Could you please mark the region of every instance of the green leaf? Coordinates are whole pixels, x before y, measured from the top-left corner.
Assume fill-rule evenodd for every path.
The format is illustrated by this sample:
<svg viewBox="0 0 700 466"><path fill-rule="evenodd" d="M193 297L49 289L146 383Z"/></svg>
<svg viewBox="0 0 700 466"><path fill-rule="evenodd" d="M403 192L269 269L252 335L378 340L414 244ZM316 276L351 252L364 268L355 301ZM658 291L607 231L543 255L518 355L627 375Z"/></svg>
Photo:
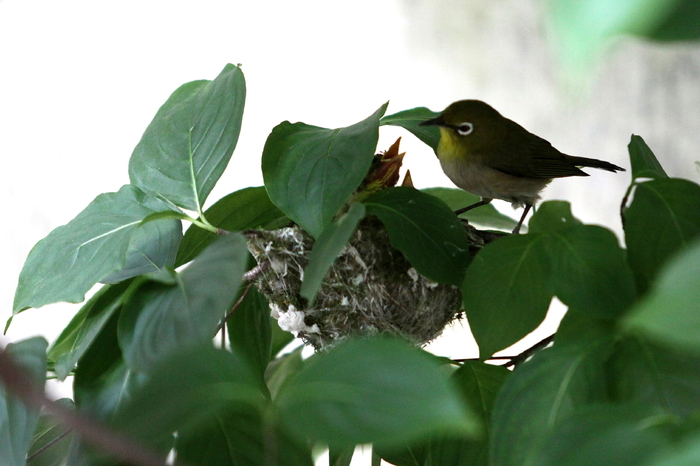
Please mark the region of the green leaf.
<svg viewBox="0 0 700 466"><path fill-rule="evenodd" d="M354 457L355 446L348 446L350 447L338 448L339 449L333 448L329 449L329 466L350 466L353 455Z"/></svg>
<svg viewBox="0 0 700 466"><path fill-rule="evenodd" d="M176 90L159 110L134 150L129 163L129 175L131 184L165 199L183 208L199 212L206 199L226 167L236 145L240 131L246 92L243 74L239 67L228 64L214 81L196 81L185 84Z"/></svg>
<svg viewBox="0 0 700 466"><path fill-rule="evenodd" d="M700 464L700 435L696 433L680 442L671 449L667 449L654 456L652 459L644 464L648 466L695 466Z"/></svg>
<svg viewBox="0 0 700 466"><path fill-rule="evenodd" d="M437 147L440 137L439 129L434 126L420 126L421 122L437 117L438 113L432 111L424 107L418 107L412 109L406 110L390 115L382 117L380 121L380 125L390 125L402 127L410 132L423 142L432 148L437 153Z"/></svg>
<svg viewBox="0 0 700 466"><path fill-rule="evenodd" d="M107 285L101 288L77 313L52 346L48 353L49 360L54 362L54 369L59 380L64 380L74 368L76 364L93 342L111 317L122 306L124 294L132 282L128 281L113 285Z"/></svg>
<svg viewBox="0 0 700 466"><path fill-rule="evenodd" d="M378 139L379 120L386 110L386 103L368 118L352 126L336 129L327 129L304 124L284 122L274 128L267 140L263 151L262 166L266 189L272 202L316 239L331 222L340 208L365 177L373 159Z"/></svg>
<svg viewBox="0 0 700 466"><path fill-rule="evenodd" d="M417 271L429 279L438 282L459 285L462 281L469 259L469 247L463 226L450 209L439 199L411 188L400 187L382 190L370 196L363 201L367 210L367 214L377 216L387 229L392 246L404 254Z"/></svg>
<svg viewBox="0 0 700 466"><path fill-rule="evenodd" d="M229 231L237 231L260 228L265 229L278 229L289 223L289 219L271 202L264 187L250 187L232 193L222 198L204 212L205 218L215 227ZM180 246L175 264L179 266L191 261L207 246L217 238L216 234L192 224L185 234Z"/></svg>
<svg viewBox="0 0 700 466"><path fill-rule="evenodd" d="M280 390L302 367L302 355L303 345L293 351L271 361L266 371L265 377L266 383L269 388L272 398L276 397ZM286 332L289 336L292 333Z"/></svg>
<svg viewBox="0 0 700 466"><path fill-rule="evenodd" d="M229 333L229 342L249 363L252 369L256 371L262 380L271 356L271 333L270 310L269 304L265 296L260 293L255 286L251 286L243 300L227 321L227 326ZM241 290L245 292L246 287Z"/></svg>
<svg viewBox="0 0 700 466"><path fill-rule="evenodd" d="M547 286L549 278L548 270L549 260L546 253L546 241L543 235L514 235L501 238L488 244L476 255L468 269L461 288L465 312L472 332L480 348L480 357L484 359L518 341L537 327L545 318L552 296Z"/></svg>
<svg viewBox="0 0 700 466"><path fill-rule="evenodd" d="M661 41L685 41L696 40L700 38L700 8L700 4L694 0L675 0L669 13L650 31L645 35L650 38Z"/></svg>
<svg viewBox="0 0 700 466"><path fill-rule="evenodd" d="M624 324L629 331L640 332L668 345L700 352L700 313L697 312L700 301L700 241L696 241L693 246L670 262L661 273L655 285L648 294L636 307L632 313L625 319Z"/></svg>
<svg viewBox="0 0 700 466"><path fill-rule="evenodd" d="M279 326L277 320L271 317L270 316L271 336L271 354L270 352L272 358L276 357L285 347L295 339L294 335L287 331L282 330Z"/></svg>
<svg viewBox="0 0 700 466"><path fill-rule="evenodd" d="M614 399L619 402L632 402L655 407L684 418L692 415L700 410L700 356L657 345L642 338L627 337L618 341L610 365L611 387Z"/></svg>
<svg viewBox="0 0 700 466"><path fill-rule="evenodd" d="M2 452L0 463L4 466L24 466L26 458L39 417L38 407L26 405L12 393L8 391L4 384L0 382L0 452ZM16 343L11 343L6 346L3 357L8 358L21 370L34 387L40 388L42 392L45 381L46 355L47 341L40 337L36 337ZM2 378L11 377L11 374L3 373Z"/></svg>
<svg viewBox="0 0 700 466"><path fill-rule="evenodd" d="M212 339L221 320L232 305L241 282L248 254L244 237L234 232L220 238L201 253L179 276L178 285L170 286L152 282L143 284L129 299L122 312L119 325L119 338L124 357L130 368L143 371L154 361L181 347L201 344Z"/></svg>
<svg viewBox="0 0 700 466"><path fill-rule="evenodd" d="M80 410L100 419L110 419L115 408L124 400L128 398L136 382L131 372L124 363L119 345L117 334L119 314L115 312L99 331L78 361L73 382L74 399Z"/></svg>
<svg viewBox="0 0 700 466"><path fill-rule="evenodd" d="M213 348L210 343L203 346L192 346L178 349L152 365L145 374L145 382L132 393L130 398L122 403L114 413L113 424L115 428L128 432L136 440L149 444L158 443L175 431L196 426L216 414L228 409L262 409L266 403L263 385L241 356L234 352Z"/></svg>
<svg viewBox="0 0 700 466"><path fill-rule="evenodd" d="M582 223L574 217L571 211L571 207L569 203L564 201L547 201L537 208L529 223L529 233L537 233L541 232L557 234L556 233L573 225L581 225Z"/></svg>
<svg viewBox="0 0 700 466"><path fill-rule="evenodd" d="M642 464L647 464L646 460L656 452L666 451L670 443L666 435L661 432L657 425L665 418L652 408L642 405L615 405L609 404L583 408L557 425L528 457L525 466L582 466L586 465L607 466L636 466Z"/></svg>
<svg viewBox="0 0 700 466"><path fill-rule="evenodd" d="M334 447L384 441L390 442L409 441L431 433L450 432L472 434L478 429L478 419L467 410L434 357L400 341L378 338L357 340L340 344L325 354L319 354L307 360L300 372L281 389L275 401L280 413L280 419L298 434Z"/></svg>
<svg viewBox="0 0 700 466"><path fill-rule="evenodd" d="M658 160L645 142L640 136L632 135L628 148L632 169L632 179L642 178L663 179L668 178L668 176Z"/></svg>
<svg viewBox="0 0 700 466"><path fill-rule="evenodd" d="M173 267L182 236L182 225L179 220L169 219L157 220L153 219L137 227L131 237L125 263L122 269L100 280L101 283L116 283L140 275L159 272L165 268ZM151 216L161 214L178 214L172 210L149 215Z"/></svg>
<svg viewBox="0 0 700 466"><path fill-rule="evenodd" d="M512 373L505 367L491 365L476 361L468 361L453 374L453 380L457 385L466 401L480 417L485 427L483 435L477 439L452 439L448 438L432 441L430 449L430 458L441 460L434 464L452 464L487 465L489 446L491 435L491 422L492 412L496 397L505 382Z"/></svg>
<svg viewBox="0 0 700 466"><path fill-rule="evenodd" d="M13 306L14 314L30 307L38 308L46 304L63 301L75 303L83 301L86 292L96 283L123 268L128 254L143 246L144 237L139 235L139 242L132 243L132 236L140 228L141 220L151 213L169 209L164 203L149 196L133 186L125 185L116 193L101 194L84 210L66 225L56 228L45 238L37 243L31 251L21 272ZM173 241L173 229L158 230L164 233L165 237L152 238L153 241Z"/></svg>
<svg viewBox="0 0 700 466"><path fill-rule="evenodd" d="M44 414L39 417L38 424L33 436L31 444L27 456L27 466L59 466L67 464L67 460L73 439L76 437L73 431L54 415L50 414ZM56 401L56 403L67 409L74 409L74 404L71 399L64 398Z"/></svg>
<svg viewBox="0 0 700 466"><path fill-rule="evenodd" d="M631 205L624 210L623 224L628 252L628 259L635 276L639 291L646 291L657 275L662 267L674 254L687 247L696 238L700 236L700 186L687 180L679 179L659 179L637 184Z"/></svg>
<svg viewBox="0 0 700 466"><path fill-rule="evenodd" d="M511 374L511 371L504 367L488 364L478 361L467 361L453 374L453 380L460 390L465 400L479 416L485 424L488 432L490 426L491 418L491 414L496 396L504 383Z"/></svg>
<svg viewBox="0 0 700 466"><path fill-rule="evenodd" d="M463 213L458 217L468 219L470 223L511 231L518 223L510 217L501 213L491 204L486 205ZM436 197L440 199L444 202L454 211L470 205L480 201L480 197L459 189L437 187L422 189L421 191Z"/></svg>
<svg viewBox="0 0 700 466"><path fill-rule="evenodd" d="M491 463L501 466L522 466L527 458L542 445L548 433L559 425L561 421L578 408L594 402L607 401L607 388L605 382L605 364L612 346L609 340L589 341L580 343L554 347L539 352L530 360L521 365L508 379L497 396L493 411L490 459Z"/></svg>
<svg viewBox="0 0 700 466"><path fill-rule="evenodd" d="M346 214L328 226L318 238L314 245L309 258L309 262L304 272L300 294L312 305L323 280L332 264L345 247L356 229L358 224L365 216L365 205L358 203L354 203Z"/></svg>
<svg viewBox="0 0 700 466"><path fill-rule="evenodd" d="M550 263L549 280L550 290L565 304L572 310L591 316L610 319L617 318L634 303L636 296L634 277L627 262L625 252L619 245L614 233L602 227L591 225L575 225L548 235L545 248L548 254Z"/></svg>
<svg viewBox="0 0 700 466"><path fill-rule="evenodd" d="M292 438L288 434L266 420L255 410L239 410L235 412L217 413L212 420L203 425L179 430L176 447L178 460L190 466L257 466L266 464L284 466L314 466L310 447Z"/></svg>
<svg viewBox="0 0 700 466"><path fill-rule="evenodd" d="M597 339L610 338L618 333L617 322L609 320L604 320L576 312L567 312L564 316L560 323L555 336L555 343L566 344L584 342Z"/></svg>
<svg viewBox="0 0 700 466"><path fill-rule="evenodd" d="M477 438L470 436L442 435L431 438L427 441L421 440L414 444L378 445L376 449L384 460L398 466L451 465L487 466L489 446L491 413L496 395L511 372L504 367L491 365L476 361L467 361L452 375L452 381L461 393L463 399L481 419L484 428L482 434Z"/></svg>

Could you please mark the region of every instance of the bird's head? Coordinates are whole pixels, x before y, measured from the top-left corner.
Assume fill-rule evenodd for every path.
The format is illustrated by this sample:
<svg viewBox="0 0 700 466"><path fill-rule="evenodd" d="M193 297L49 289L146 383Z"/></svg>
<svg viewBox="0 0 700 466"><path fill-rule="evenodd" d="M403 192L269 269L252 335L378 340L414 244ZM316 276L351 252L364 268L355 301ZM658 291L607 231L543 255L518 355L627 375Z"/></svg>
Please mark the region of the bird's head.
<svg viewBox="0 0 700 466"><path fill-rule="evenodd" d="M441 137L438 153L454 153L458 151L467 153L486 150L498 139L504 117L496 110L484 102L477 100L461 100L451 104L435 118L420 123L420 125L431 126L439 126Z"/></svg>

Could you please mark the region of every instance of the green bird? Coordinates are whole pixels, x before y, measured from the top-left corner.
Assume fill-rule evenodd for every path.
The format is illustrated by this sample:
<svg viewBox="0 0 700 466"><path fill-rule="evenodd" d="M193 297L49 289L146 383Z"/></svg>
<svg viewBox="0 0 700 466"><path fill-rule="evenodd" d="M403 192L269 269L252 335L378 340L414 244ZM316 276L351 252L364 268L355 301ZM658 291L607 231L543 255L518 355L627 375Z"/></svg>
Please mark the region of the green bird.
<svg viewBox="0 0 700 466"><path fill-rule="evenodd" d="M437 155L444 172L457 187L481 197L481 201L456 211L458 215L464 212L489 203L494 199L501 199L510 202L514 208L525 207L524 212L512 234L518 234L527 214L540 198L539 193L555 178L574 176L589 176L580 167L597 168L613 172L625 170L608 162L595 159L566 155L555 148L546 140L530 132L515 122L503 116L488 104L478 100L461 100L453 103L435 118L425 121L419 124L439 126L440 134Z"/></svg>

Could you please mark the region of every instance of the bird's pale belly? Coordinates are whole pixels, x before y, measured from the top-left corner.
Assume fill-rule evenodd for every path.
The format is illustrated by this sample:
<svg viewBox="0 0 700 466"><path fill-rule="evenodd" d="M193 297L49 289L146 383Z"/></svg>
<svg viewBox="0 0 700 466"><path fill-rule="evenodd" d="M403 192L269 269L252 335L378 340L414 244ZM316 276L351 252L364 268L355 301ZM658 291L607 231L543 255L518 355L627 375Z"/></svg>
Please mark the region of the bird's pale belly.
<svg viewBox="0 0 700 466"><path fill-rule="evenodd" d="M513 207L520 207L527 204L533 205L540 199L539 192L552 180L520 177L509 175L478 163L466 163L458 158L448 157L440 160L443 170L456 186L464 190L487 199L501 199L512 203Z"/></svg>

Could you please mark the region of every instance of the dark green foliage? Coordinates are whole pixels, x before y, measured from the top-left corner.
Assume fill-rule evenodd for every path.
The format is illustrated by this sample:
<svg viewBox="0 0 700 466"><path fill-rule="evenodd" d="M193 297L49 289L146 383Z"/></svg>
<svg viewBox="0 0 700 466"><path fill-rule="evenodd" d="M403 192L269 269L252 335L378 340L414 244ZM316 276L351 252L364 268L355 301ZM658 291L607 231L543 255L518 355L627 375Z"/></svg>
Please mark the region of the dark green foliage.
<svg viewBox="0 0 700 466"><path fill-rule="evenodd" d="M438 199L411 188L394 188L377 192L363 201L369 214L377 216L387 228L392 246L402 252L417 270L428 278L437 282L460 285L469 258L468 251L469 246L462 226L448 207Z"/></svg>
<svg viewBox="0 0 700 466"><path fill-rule="evenodd" d="M74 403L62 401L63 406L117 429L164 458L173 447L178 461L190 464L311 466L315 447L329 446L332 466L348 466L356 444L373 443L375 455L399 466L638 465L666 466L697 463L700 440L700 187L691 181L669 178L643 138L633 135L629 148L633 179L623 204L625 248L610 230L578 221L565 201L541 204L524 235L492 234L486 245L470 242L464 225L452 212L475 201L467 192L444 189L387 188L365 196L354 196L373 160L380 125L400 125L434 149L439 134L417 123L435 115L425 107L384 116L386 104L362 122L336 130L285 122L273 129L263 152L265 186L234 191L203 211L202 205L231 157L241 126L246 86L240 69L229 64L214 81L199 81L181 86L160 109L133 154L129 168L132 184L98 197L72 221L49 234L30 253L19 280L13 312L59 301L81 302L93 284L106 283L77 312L47 354L44 340L32 339L8 347L7 351L38 386L49 368L60 380L74 374ZM346 250L361 221L384 228L393 247L424 277L461 291L465 313L484 360L452 361L439 358L387 334L342 341L304 361L300 349L286 348L294 338L271 319L269 301L243 274L255 268L245 240L294 222L308 230L308 265L293 272L302 277L297 304L312 302L338 254ZM81 432L67 433L63 418L39 414L36 406L24 406L7 382L0 387L0 465L32 465L119 463L77 440ZM521 339L541 323L554 296L569 308L551 347L537 352L512 370L483 361ZM487 206L462 216L486 228L511 230L515 222ZM229 341L213 337L225 326ZM178 208L196 211L198 218L191 218ZM182 219L192 223L183 238Z"/></svg>

